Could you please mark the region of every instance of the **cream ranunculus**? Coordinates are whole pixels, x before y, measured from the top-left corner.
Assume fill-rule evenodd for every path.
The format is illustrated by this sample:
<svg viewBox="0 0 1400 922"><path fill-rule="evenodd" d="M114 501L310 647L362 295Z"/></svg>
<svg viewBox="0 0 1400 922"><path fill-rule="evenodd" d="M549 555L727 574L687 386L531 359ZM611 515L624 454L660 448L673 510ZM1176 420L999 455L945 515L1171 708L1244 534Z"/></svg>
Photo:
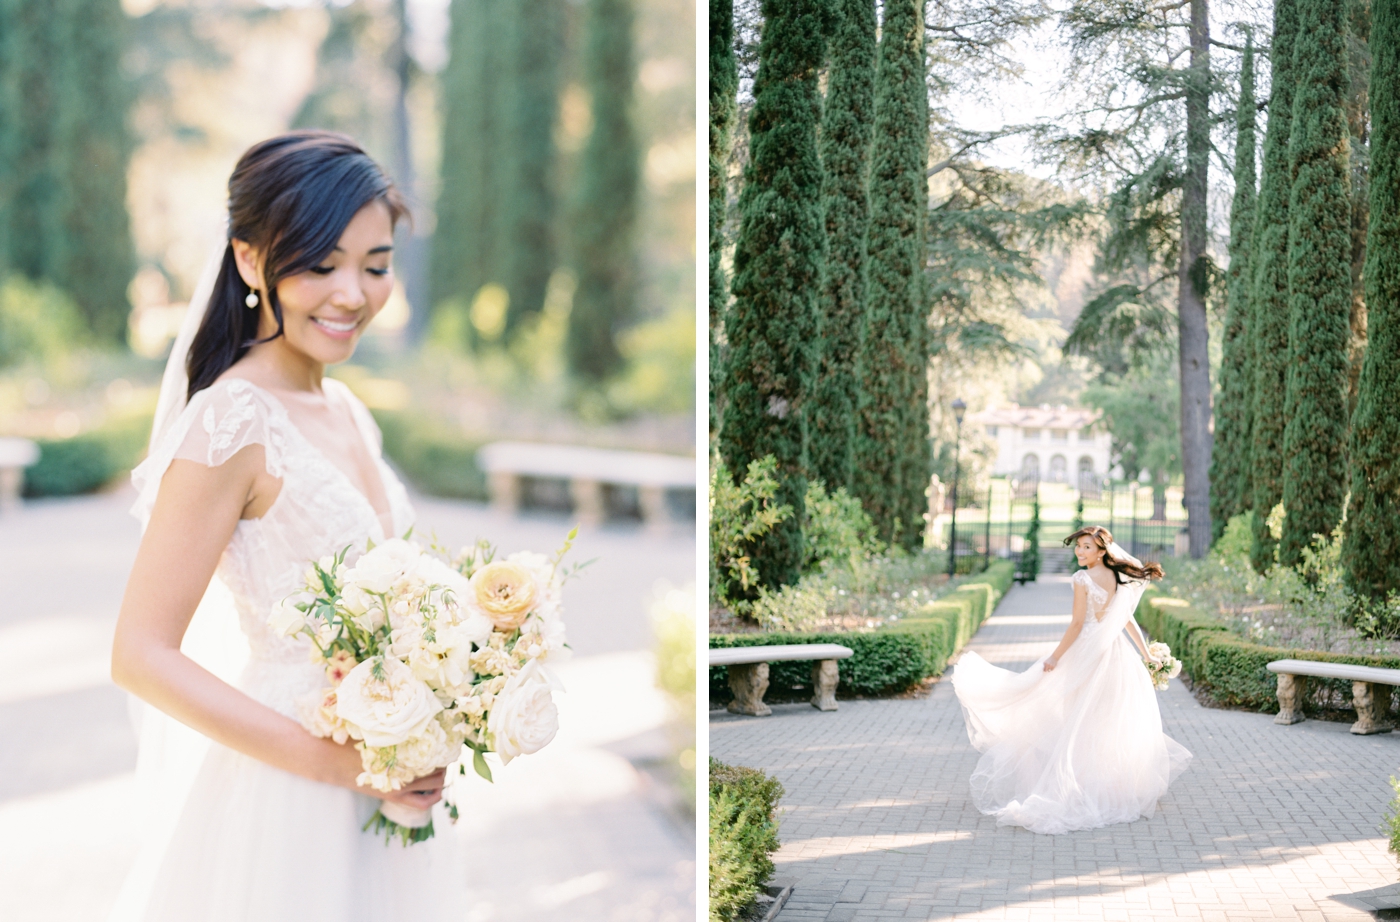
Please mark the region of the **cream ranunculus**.
<svg viewBox="0 0 1400 922"><path fill-rule="evenodd" d="M491 620L498 630L509 632L518 628L534 608L538 593L535 577L523 565L508 561L490 563L475 572L471 580L473 606Z"/></svg>
<svg viewBox="0 0 1400 922"><path fill-rule="evenodd" d="M552 699L552 691L549 682L536 663L531 662L509 679L500 693L496 695L488 717L488 728L494 740L494 749L505 763L518 756L536 752L552 741L558 730L558 710Z"/></svg>
<svg viewBox="0 0 1400 922"><path fill-rule="evenodd" d="M296 606L311 601L311 597L308 593L298 592L284 599L275 605L268 621L272 630L281 636L289 636L306 625L304 612Z"/></svg>
<svg viewBox="0 0 1400 922"><path fill-rule="evenodd" d="M345 572L346 585L354 585L369 593L383 594L388 592L393 585L416 565L422 553L415 545L402 539L395 538L378 545L359 557L355 564Z"/></svg>
<svg viewBox="0 0 1400 922"><path fill-rule="evenodd" d="M349 729L343 720L336 715L337 695L336 689L332 687L304 696L296 702L300 721L313 735L323 738L330 738L339 743L345 743L349 737Z"/></svg>
<svg viewBox="0 0 1400 922"><path fill-rule="evenodd" d="M351 735L372 747L394 746L419 733L443 707L424 682L416 677L407 665L391 657L366 660L353 668L338 687L336 713L350 728ZM374 677L376 663L382 666L383 681Z"/></svg>

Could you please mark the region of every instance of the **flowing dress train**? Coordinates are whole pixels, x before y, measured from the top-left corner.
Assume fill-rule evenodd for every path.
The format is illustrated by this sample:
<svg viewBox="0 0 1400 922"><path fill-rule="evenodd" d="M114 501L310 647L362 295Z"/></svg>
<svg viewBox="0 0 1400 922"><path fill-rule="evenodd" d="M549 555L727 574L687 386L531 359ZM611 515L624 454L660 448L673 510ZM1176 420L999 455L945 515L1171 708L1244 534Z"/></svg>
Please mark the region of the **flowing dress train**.
<svg viewBox="0 0 1400 922"><path fill-rule="evenodd" d="M1159 799L1191 760L1191 752L1164 734L1155 690L1136 647L1124 632L1146 585L1135 580L1120 585L1112 597L1081 570L1071 580L1087 590L1088 606L1082 631L1051 672L1043 671L1044 656L1020 674L991 664L973 651L962 653L951 679L962 708L971 744L982 754L971 778L973 802L982 813L995 816L999 825L1017 825L1038 833L1055 834L1152 817Z"/></svg>

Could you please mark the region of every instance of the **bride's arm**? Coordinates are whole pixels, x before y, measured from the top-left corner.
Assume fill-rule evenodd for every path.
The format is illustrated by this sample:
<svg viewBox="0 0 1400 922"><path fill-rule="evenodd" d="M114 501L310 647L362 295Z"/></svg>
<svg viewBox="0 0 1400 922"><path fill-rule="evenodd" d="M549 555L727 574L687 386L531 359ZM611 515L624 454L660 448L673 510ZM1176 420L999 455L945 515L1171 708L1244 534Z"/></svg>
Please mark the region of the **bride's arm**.
<svg viewBox="0 0 1400 922"><path fill-rule="evenodd" d="M217 742L273 766L301 776L418 807L427 807L438 799L442 779L432 775L409 787L428 792L383 794L358 787L356 779L361 770L359 754L351 747L313 736L299 725L219 679L183 654L179 647L191 619L241 516L266 512L280 485L265 473L262 446L252 445L241 450L225 463L211 468L188 460L174 460L165 474L127 585L114 637L111 674L116 684Z"/></svg>
<svg viewBox="0 0 1400 922"><path fill-rule="evenodd" d="M1044 662L1043 669L1048 672L1053 670L1063 655L1071 646L1077 638L1082 629L1087 609L1087 593L1084 587L1076 582L1074 589L1074 598L1071 622L1053 653Z"/></svg>

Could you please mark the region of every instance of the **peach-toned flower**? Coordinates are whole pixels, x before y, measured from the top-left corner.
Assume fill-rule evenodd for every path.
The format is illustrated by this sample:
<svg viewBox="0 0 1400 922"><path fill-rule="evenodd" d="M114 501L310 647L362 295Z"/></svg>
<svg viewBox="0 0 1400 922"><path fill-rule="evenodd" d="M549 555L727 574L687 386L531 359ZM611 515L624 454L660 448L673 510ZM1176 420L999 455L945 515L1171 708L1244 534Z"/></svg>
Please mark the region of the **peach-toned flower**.
<svg viewBox="0 0 1400 922"><path fill-rule="evenodd" d="M509 561L489 563L476 571L471 580L473 599L477 608L491 620L498 630L509 632L519 628L536 604L537 590L535 579L525 567Z"/></svg>
<svg viewBox="0 0 1400 922"><path fill-rule="evenodd" d="M353 655L343 649L337 649L325 662L326 676L333 686L338 686L344 679L357 663Z"/></svg>
<svg viewBox="0 0 1400 922"><path fill-rule="evenodd" d="M349 730L344 721L336 714L337 698L336 689L328 687L319 692L305 696L297 702L298 714L301 723L314 735L321 738L332 738L335 742L343 744L349 739Z"/></svg>

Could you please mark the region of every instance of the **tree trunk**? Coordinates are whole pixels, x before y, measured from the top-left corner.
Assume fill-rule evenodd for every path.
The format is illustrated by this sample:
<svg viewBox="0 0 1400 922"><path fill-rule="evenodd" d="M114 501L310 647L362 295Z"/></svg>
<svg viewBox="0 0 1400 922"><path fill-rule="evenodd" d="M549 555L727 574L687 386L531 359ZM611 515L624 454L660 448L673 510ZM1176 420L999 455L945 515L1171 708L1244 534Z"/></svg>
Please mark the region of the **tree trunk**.
<svg viewBox="0 0 1400 922"><path fill-rule="evenodd" d="M1208 166L1210 152L1209 95L1210 78L1208 0L1191 0L1190 69L1186 98L1186 137L1187 159L1182 202L1182 232L1178 302L1182 461L1184 480L1184 504L1187 508L1191 557L1201 558L1210 546L1209 472L1212 441L1210 429L1211 405L1206 301L1209 267L1206 254Z"/></svg>

